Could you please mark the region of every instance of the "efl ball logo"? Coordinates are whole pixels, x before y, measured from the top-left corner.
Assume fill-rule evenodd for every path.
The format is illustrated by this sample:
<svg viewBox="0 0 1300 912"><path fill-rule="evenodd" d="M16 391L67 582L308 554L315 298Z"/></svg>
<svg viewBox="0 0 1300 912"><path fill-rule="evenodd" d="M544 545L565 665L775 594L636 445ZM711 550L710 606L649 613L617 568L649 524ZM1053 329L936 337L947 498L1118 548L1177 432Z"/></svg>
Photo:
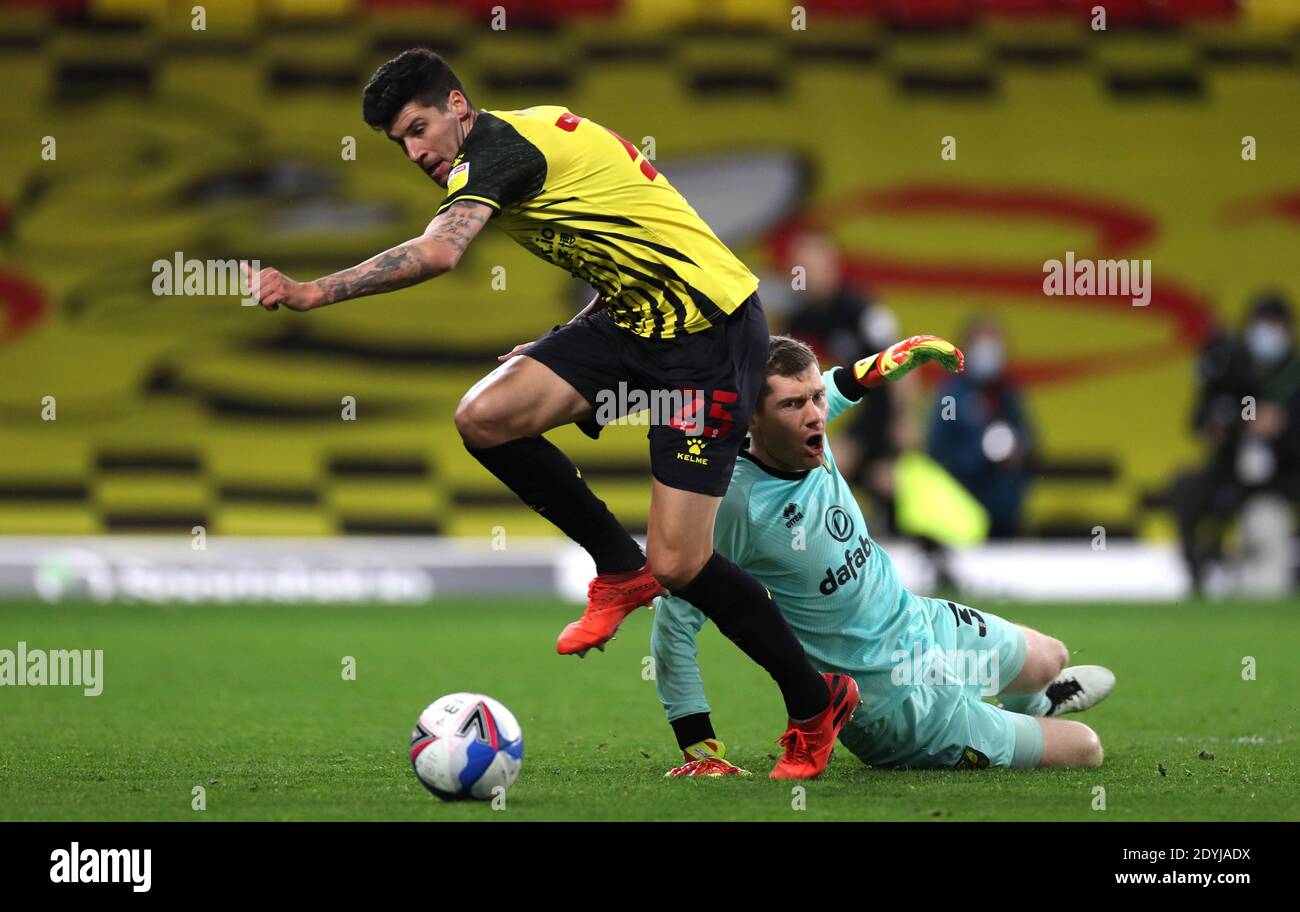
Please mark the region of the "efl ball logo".
<svg viewBox="0 0 1300 912"><path fill-rule="evenodd" d="M466 185L469 176L470 162L462 162L451 169L448 175L448 182L447 186L448 194L453 193L461 189Z"/></svg>

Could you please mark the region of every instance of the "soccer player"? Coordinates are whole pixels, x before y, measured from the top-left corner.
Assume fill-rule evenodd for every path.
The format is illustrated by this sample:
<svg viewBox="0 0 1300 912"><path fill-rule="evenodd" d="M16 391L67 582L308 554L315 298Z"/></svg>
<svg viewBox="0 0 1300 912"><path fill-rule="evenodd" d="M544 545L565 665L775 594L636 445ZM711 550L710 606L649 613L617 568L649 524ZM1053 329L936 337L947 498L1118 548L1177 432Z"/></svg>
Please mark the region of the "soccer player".
<svg viewBox="0 0 1300 912"><path fill-rule="evenodd" d="M449 66L432 51L413 48L381 66L363 91L363 117L370 126L385 133L428 178L448 191L424 233L347 270L301 284L270 268L248 277L261 306L301 311L413 285L450 271L489 220L534 254L588 282L598 294L574 320L500 359L505 362L469 389L456 410L455 423L469 452L521 499L588 551L597 567L584 615L560 634L557 651L581 656L611 640L625 616L666 588L707 616L778 683L789 715L785 753L771 772L775 778L808 778L823 770L839 730L858 703L857 685L848 676L824 675L813 667L762 584L713 548L713 523L764 376L768 331L754 276L722 243L685 200L634 146L593 121L554 105L511 111L477 110ZM652 480L647 555L590 489L570 459L541 435L571 421L596 437L595 409L613 389L630 389L650 394L688 390L690 407L649 428Z"/></svg>
<svg viewBox="0 0 1300 912"><path fill-rule="evenodd" d="M864 702L843 730L839 740L865 763L881 767L945 768L1099 766L1102 747L1091 727L1056 717L1088 708L1111 692L1115 676L1099 665L1065 668L1069 653L1058 639L956 603L918 596L903 588L887 553L871 538L853 494L839 472L826 439L825 424L861 400L868 389L899 379L919 364L934 360L952 372L962 370L963 354L950 343L933 336L913 336L851 366L821 373L812 349L789 336L771 339L763 393L749 424L750 440L722 503L713 540L718 551L752 572L770 591L813 662L822 669L855 678ZM686 761L667 776L748 775L725 759L725 747L713 730L696 655L696 637L706 618L683 599L658 598L651 640L657 690ZM980 699L998 693L1002 709Z"/></svg>

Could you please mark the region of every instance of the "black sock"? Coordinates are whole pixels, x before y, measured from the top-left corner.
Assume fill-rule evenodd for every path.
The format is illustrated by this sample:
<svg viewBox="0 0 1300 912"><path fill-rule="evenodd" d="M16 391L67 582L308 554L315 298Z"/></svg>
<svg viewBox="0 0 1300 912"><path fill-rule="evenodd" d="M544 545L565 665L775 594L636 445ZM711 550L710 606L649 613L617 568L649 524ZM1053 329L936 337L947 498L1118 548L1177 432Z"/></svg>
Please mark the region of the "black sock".
<svg viewBox="0 0 1300 912"><path fill-rule="evenodd" d="M812 665L767 591L753 576L721 555L715 552L697 576L687 586L673 590L672 594L689 602L715 623L719 630L769 673L779 686L791 719L806 720L820 713L830 703L825 679Z"/></svg>
<svg viewBox="0 0 1300 912"><path fill-rule="evenodd" d="M645 564L645 557L639 546L582 478L578 470L566 455L543 437L516 439L494 447L479 449L467 446L467 450L526 504L554 524L592 556L598 574L628 572L640 569Z"/></svg>
<svg viewBox="0 0 1300 912"><path fill-rule="evenodd" d="M690 715L675 719L670 722L675 734L680 749L684 751L688 747L701 741L717 738L712 726L709 713L705 712Z"/></svg>

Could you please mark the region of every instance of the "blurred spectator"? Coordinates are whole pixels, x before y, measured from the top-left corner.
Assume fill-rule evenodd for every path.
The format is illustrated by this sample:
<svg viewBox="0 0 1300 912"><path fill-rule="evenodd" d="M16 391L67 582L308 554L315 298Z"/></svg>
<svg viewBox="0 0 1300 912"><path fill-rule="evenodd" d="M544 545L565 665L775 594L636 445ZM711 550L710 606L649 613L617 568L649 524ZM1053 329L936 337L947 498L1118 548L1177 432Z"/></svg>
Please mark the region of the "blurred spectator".
<svg viewBox="0 0 1300 912"><path fill-rule="evenodd" d="M1028 464L1032 446L1032 436L1019 388L1005 371L1006 349L1001 327L989 319L978 319L967 327L962 347L967 360L964 374L951 378L940 391L929 435L929 454L969 490L990 514L989 538L1009 538L1018 534L1022 506L1029 480Z"/></svg>
<svg viewBox="0 0 1300 912"><path fill-rule="evenodd" d="M804 290L795 295L794 308L789 319L788 332L813 347L826 367L853 362L899 340L887 336L898 331L893 317L844 280L842 265L834 242L825 234L809 231L800 235L791 247L791 264L803 268ZM884 332L886 338L876 338Z"/></svg>
<svg viewBox="0 0 1300 912"><path fill-rule="evenodd" d="M1177 520L1184 556L1195 592L1204 590L1210 566L1221 558L1223 533L1234 518L1241 517L1243 552L1240 589L1257 594L1282 594L1293 585L1292 540L1294 533L1294 506L1300 498L1300 360L1297 356L1292 308L1282 294L1270 292L1257 296L1239 339L1219 333L1205 346L1199 364L1200 389L1193 419L1194 430L1209 448L1208 459L1202 467L1177 477L1170 488L1170 502Z"/></svg>
<svg viewBox="0 0 1300 912"><path fill-rule="evenodd" d="M805 232L792 245L791 264L804 267L804 290L795 294L792 312L784 331L812 346L824 368L852 363L899 340L899 328L892 312L845 282L839 255L833 241L823 233ZM893 464L900 452L920 444L909 407L911 383L904 383L869 389L861 405L853 411L848 427L836 435L836 461L844 478L868 494L868 518L877 533L895 533Z"/></svg>

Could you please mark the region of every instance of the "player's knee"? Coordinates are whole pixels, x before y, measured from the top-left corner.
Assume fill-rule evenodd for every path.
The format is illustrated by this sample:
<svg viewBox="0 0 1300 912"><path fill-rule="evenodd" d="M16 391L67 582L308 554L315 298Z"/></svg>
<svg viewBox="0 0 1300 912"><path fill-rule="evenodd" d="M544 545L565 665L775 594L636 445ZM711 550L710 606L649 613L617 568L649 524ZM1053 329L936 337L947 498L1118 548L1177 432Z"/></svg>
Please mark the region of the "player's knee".
<svg viewBox="0 0 1300 912"><path fill-rule="evenodd" d="M508 413L494 402L494 397L478 393L470 392L463 397L457 407L454 417L454 423L465 444L472 447L486 447L503 443L519 435L512 432Z"/></svg>
<svg viewBox="0 0 1300 912"><path fill-rule="evenodd" d="M455 427L465 443L469 445L477 444L484 416L476 398L468 392L458 403L454 416Z"/></svg>
<svg viewBox="0 0 1300 912"><path fill-rule="evenodd" d="M1049 638L1049 647L1047 651L1050 658L1050 668L1049 683L1061 673L1067 665L1069 660L1069 651L1063 642L1053 638Z"/></svg>
<svg viewBox="0 0 1300 912"><path fill-rule="evenodd" d="M1079 741L1076 765L1083 767L1099 767L1103 764L1104 754L1099 736L1088 725L1081 723L1076 723L1083 730L1079 732Z"/></svg>
<svg viewBox="0 0 1300 912"><path fill-rule="evenodd" d="M1068 650L1061 641L1042 634L1033 633L1029 651L1019 684L1035 690L1047 687L1062 671L1068 661Z"/></svg>
<svg viewBox="0 0 1300 912"><path fill-rule="evenodd" d="M1099 736L1087 725L1077 721L1048 718L1040 720L1044 735L1043 753L1040 765L1046 767L1071 768L1090 768L1101 767L1103 760L1103 751Z"/></svg>

